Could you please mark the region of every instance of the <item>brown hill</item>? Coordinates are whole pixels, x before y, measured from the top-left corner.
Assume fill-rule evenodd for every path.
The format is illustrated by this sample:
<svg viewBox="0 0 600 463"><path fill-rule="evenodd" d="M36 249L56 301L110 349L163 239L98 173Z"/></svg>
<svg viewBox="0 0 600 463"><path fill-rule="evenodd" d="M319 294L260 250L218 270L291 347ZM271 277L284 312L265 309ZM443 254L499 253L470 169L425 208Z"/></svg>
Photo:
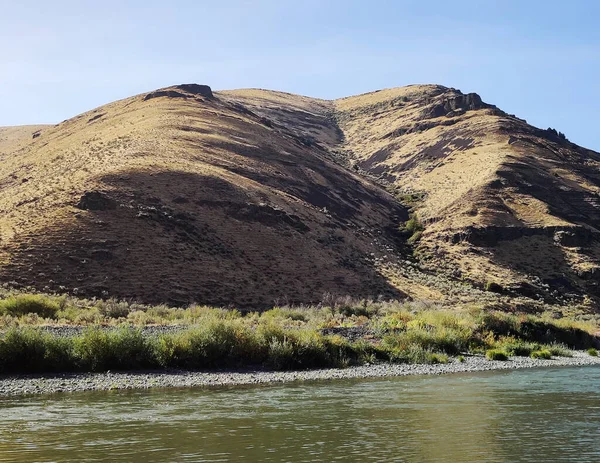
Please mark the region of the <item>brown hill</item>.
<svg viewBox="0 0 600 463"><path fill-rule="evenodd" d="M476 281L496 283L525 295L540 294L551 300L553 295L599 296L600 218L600 155L571 143L561 134L553 130L541 130L484 102L475 94L462 95L459 91L438 86L418 86L373 93L336 102L339 123L346 137L344 145L358 166L394 186L400 194L413 194L418 200L415 209L427 225L420 247L423 255L435 267L443 266Z"/></svg>
<svg viewBox="0 0 600 463"><path fill-rule="evenodd" d="M14 285L100 296L130 297L150 302L196 302L262 307L278 302L315 302L325 294L422 298L451 301L490 298L473 286L558 303L583 300L594 304L598 295L599 220L598 205L600 155L570 143L556 132L540 130L483 102L477 95L433 85L398 88L332 101L261 90L213 92L207 86L179 85L115 102L54 126L0 129L0 210L0 279ZM408 219L409 207L426 226L414 253L421 263L415 263L399 227Z"/></svg>
<svg viewBox="0 0 600 463"><path fill-rule="evenodd" d="M253 113L233 98L213 95L207 86L178 86L112 103L41 131L41 135L3 155L0 165L0 208L2 212L0 262L1 280L43 289L73 292L87 295L129 297L151 302L202 302L214 304L268 305L276 301L304 302L321 299L324 293L401 296L364 258L379 251L372 238L394 247L395 227L407 214L387 192L325 158L322 147L308 145L296 135Z"/></svg>

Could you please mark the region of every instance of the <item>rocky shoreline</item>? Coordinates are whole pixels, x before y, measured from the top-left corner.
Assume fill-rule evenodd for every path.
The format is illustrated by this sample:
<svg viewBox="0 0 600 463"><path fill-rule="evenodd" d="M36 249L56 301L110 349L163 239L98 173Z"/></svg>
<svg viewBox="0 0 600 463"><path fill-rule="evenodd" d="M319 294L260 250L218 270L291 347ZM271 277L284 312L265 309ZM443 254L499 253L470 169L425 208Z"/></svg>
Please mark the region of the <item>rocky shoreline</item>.
<svg viewBox="0 0 600 463"><path fill-rule="evenodd" d="M469 356L462 363L455 359L446 364L426 365L392 364L377 364L339 369L328 369L278 372L257 370L196 372L189 371L112 372L75 374L0 376L0 397L85 391L124 390L130 389L207 387L322 380L361 378L392 377L414 375L433 375L544 367L600 365L600 357L593 357L583 352L573 352L573 357L556 357L550 360L534 359L527 357L512 357L507 361L491 361L479 355Z"/></svg>

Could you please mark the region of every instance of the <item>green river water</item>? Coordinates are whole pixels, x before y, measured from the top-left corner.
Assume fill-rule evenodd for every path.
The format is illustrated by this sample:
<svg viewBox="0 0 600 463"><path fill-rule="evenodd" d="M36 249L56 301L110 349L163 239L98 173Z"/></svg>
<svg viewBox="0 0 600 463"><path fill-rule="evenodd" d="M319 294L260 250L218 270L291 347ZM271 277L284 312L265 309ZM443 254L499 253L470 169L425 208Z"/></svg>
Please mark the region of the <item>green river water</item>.
<svg viewBox="0 0 600 463"><path fill-rule="evenodd" d="M330 381L240 387L75 393L0 399L0 462L262 462L578 462L600 463L600 367L580 367L576 368L554 368L440 376Z"/></svg>

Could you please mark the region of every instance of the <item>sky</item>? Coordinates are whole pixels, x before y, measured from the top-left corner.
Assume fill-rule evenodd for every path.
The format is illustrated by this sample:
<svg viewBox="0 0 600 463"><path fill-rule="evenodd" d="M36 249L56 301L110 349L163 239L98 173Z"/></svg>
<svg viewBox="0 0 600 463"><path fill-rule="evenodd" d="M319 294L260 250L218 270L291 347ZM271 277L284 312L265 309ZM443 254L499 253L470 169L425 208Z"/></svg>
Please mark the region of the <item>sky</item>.
<svg viewBox="0 0 600 463"><path fill-rule="evenodd" d="M257 87L331 99L392 87L421 83L434 83L478 93L486 101L541 128L554 127L576 143L600 151L600 93L598 89L600 66L600 2L593 0L480 0L430 1L274 0L163 1L143 0L63 1L0 0L0 126L58 122L111 101L174 84L192 82L211 85L212 90Z"/></svg>

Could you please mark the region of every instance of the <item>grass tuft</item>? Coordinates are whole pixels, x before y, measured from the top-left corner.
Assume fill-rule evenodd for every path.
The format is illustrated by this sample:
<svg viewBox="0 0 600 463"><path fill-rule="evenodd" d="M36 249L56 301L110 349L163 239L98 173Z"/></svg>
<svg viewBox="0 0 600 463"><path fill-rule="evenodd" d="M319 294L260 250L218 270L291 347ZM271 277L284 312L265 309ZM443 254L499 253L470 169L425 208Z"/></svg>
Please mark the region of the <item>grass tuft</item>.
<svg viewBox="0 0 600 463"><path fill-rule="evenodd" d="M538 350L531 353L530 357L534 359L544 359L549 360L552 358L552 354L549 350L545 349L541 349L543 350Z"/></svg>
<svg viewBox="0 0 600 463"><path fill-rule="evenodd" d="M503 361L507 361L508 359L508 355L503 351L495 349L490 349L486 351L486 358L489 360Z"/></svg>
<svg viewBox="0 0 600 463"><path fill-rule="evenodd" d="M16 317L33 314L43 318L55 318L60 308L59 302L47 296L28 294L20 294L18 295L9 297L0 301L0 315L4 314Z"/></svg>

